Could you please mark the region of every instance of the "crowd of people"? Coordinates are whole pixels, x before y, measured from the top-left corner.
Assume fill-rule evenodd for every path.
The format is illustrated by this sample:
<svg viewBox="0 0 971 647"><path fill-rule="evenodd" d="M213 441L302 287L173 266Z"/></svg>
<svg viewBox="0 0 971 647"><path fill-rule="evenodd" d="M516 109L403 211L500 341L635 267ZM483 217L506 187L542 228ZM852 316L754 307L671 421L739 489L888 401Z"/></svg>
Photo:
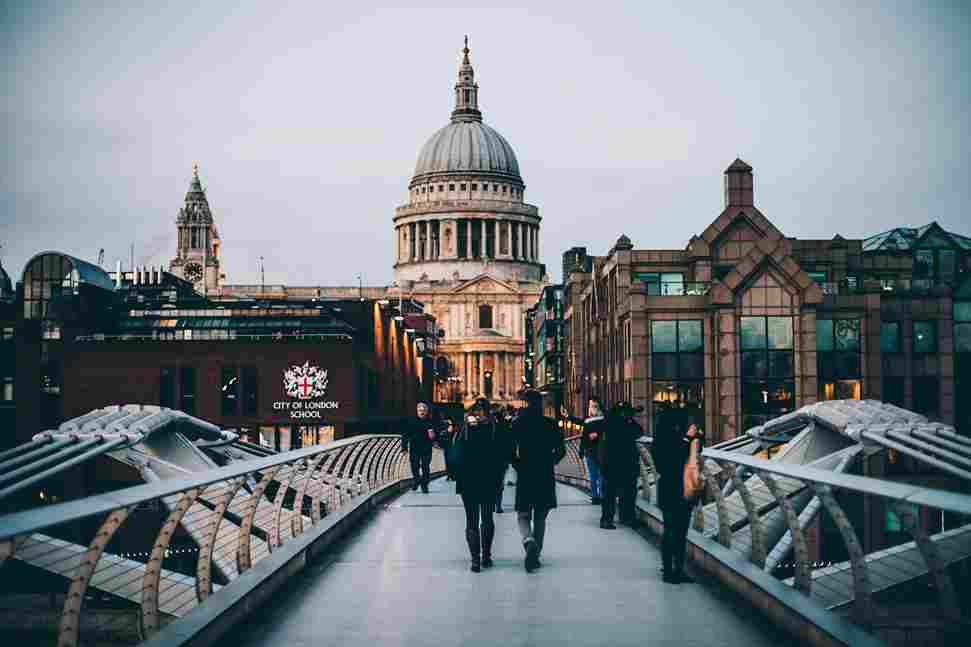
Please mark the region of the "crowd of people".
<svg viewBox="0 0 971 647"><path fill-rule="evenodd" d="M429 492L430 464L434 445L444 450L447 479L456 482L456 493L461 496L466 517L466 539L470 556L470 569L476 573L493 566L492 549L496 529L494 514L503 512L502 500L510 466L515 472L515 510L524 552L524 567L528 573L540 568L548 513L557 506L554 468L567 454L563 436L554 420L543 415L541 393L531 390L524 393L526 408L497 407L484 398L478 399L460 421L435 418L427 402L416 405L416 417L406 422L402 430L402 450L408 451L415 489ZM616 530L615 520L635 528L639 525L635 504L640 461L637 440L644 432L634 418L643 409L623 400L606 411L600 398L591 398L580 442L580 454L590 479L591 503L601 506L600 529ZM698 421L678 410L667 410L659 416L651 449L658 476L659 503L665 521L662 542L662 579L669 583L686 583L694 581L684 572L687 531L695 501L685 497L682 477L692 439L704 439Z"/></svg>

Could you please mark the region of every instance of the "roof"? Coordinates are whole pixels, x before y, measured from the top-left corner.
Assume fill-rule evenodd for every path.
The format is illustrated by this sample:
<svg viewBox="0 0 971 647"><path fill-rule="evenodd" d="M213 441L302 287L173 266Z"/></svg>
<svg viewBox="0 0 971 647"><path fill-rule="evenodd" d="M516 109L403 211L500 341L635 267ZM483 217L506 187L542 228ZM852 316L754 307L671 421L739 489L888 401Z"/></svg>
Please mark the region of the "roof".
<svg viewBox="0 0 971 647"><path fill-rule="evenodd" d="M944 237L944 241L949 241L960 250L971 251L971 238L949 232L940 227L935 221L918 228L909 228L903 227L892 229L864 239L862 247L864 252L881 251L910 251L917 248L928 232L934 230Z"/></svg>
<svg viewBox="0 0 971 647"><path fill-rule="evenodd" d="M25 264L24 275L31 269L33 264L44 256L53 255L59 257L68 263L70 268L69 272L77 272L73 278L78 282L113 291L115 287L114 283L108 273L100 267L91 263L61 252L49 250L36 254Z"/></svg>
<svg viewBox="0 0 971 647"><path fill-rule="evenodd" d="M431 174L456 173L480 173L497 176L522 183L517 158L511 146L496 130L479 121L453 121L432 135L422 148L416 164L413 182Z"/></svg>

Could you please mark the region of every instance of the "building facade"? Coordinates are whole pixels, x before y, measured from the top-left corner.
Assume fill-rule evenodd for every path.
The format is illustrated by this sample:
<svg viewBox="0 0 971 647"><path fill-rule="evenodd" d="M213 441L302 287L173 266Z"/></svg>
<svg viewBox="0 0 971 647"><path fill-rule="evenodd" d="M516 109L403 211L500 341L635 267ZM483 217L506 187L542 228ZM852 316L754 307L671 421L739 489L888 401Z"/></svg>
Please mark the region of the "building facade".
<svg viewBox="0 0 971 647"><path fill-rule="evenodd" d="M538 301L526 313L526 328L529 332L526 355L527 369L526 377L527 386L535 388L543 395L544 415L558 419L564 414L563 406L564 356L565 345L564 326L564 291L562 285L550 285L545 287Z"/></svg>
<svg viewBox="0 0 971 647"><path fill-rule="evenodd" d="M220 240L206 194L199 178L198 165L193 165L193 176L182 207L179 211L176 219L177 235L177 244L176 255L169 264L169 272L192 283L199 293L218 295L224 277L220 269Z"/></svg>
<svg viewBox="0 0 971 647"><path fill-rule="evenodd" d="M703 233L692 237L683 250L638 249L622 235L606 256L589 256L579 247L565 253L566 403L570 413L579 417L593 393L613 402L626 398L646 407L641 421L650 431L655 414L664 407L684 408L698 415L714 440L731 438L770 419L822 399L873 398L895 403L968 431L967 397L957 397L961 375L967 375L971 336L968 276L971 268L971 239L945 231L935 223L916 229L897 229L864 239L800 240L786 237L754 205L752 168L738 159L725 171L725 209Z"/></svg>
<svg viewBox="0 0 971 647"><path fill-rule="evenodd" d="M238 430L251 441L281 451L360 433L396 431L398 421L413 414L416 401L432 397L436 325L417 302L407 305L403 314L385 300L338 299L215 301L197 293L193 283L158 269L112 274L88 262L55 252L43 252L30 260L24 270L22 297L15 300L12 321L3 321L0 351L5 361L3 375L12 374L12 383L0 392L16 406L16 423L0 441L4 448L29 440L36 433L97 408L122 403L156 404L185 411L228 429Z"/></svg>

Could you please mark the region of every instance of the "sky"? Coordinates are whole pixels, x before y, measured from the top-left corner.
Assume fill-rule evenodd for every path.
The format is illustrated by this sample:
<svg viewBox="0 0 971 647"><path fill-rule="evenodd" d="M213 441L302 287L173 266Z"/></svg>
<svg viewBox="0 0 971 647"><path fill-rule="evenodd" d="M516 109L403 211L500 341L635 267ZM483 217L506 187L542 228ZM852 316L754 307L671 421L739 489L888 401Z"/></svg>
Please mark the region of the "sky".
<svg viewBox="0 0 971 647"><path fill-rule="evenodd" d="M540 254L554 282L560 279L561 253L574 245L604 255L622 233L639 248L681 248L718 216L723 206L722 172L738 155L754 167L756 206L787 235L806 238L863 237L898 226L919 226L934 221L957 233L971 235L971 7L967 2L701 2L491 3L481 9L434 3L369 5L365 2L245 2L53 3L0 3L2 145L0 154L0 260L17 281L31 255L53 249L94 261L103 247L106 267L128 263L132 243L137 264L166 264L175 255L175 221L196 161L219 229L227 283L258 283L262 254L268 284L331 285L385 285L392 280L394 207L403 204L420 147L449 117L463 35L468 34L484 120L504 135L516 152L526 186L525 199L541 210Z"/></svg>

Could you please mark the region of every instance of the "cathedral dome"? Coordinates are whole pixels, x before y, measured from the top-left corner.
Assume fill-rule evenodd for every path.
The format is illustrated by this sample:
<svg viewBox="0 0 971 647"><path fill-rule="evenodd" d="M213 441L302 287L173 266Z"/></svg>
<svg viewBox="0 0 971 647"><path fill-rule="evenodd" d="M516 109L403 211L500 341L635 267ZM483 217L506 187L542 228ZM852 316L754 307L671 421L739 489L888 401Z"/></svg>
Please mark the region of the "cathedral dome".
<svg viewBox="0 0 971 647"><path fill-rule="evenodd" d="M422 148L416 166L413 181L419 181L426 176L452 173L461 174L469 173L495 175L522 183L517 159L511 146L497 131L480 121L456 119L432 135Z"/></svg>
<svg viewBox="0 0 971 647"><path fill-rule="evenodd" d="M482 116L478 106L478 86L474 79L474 71L469 59L469 50L466 42L455 88L455 108L452 113L450 123L433 134L421 149L412 180L412 185L443 175L485 176L522 185L518 162L512 147L497 131L482 122Z"/></svg>

